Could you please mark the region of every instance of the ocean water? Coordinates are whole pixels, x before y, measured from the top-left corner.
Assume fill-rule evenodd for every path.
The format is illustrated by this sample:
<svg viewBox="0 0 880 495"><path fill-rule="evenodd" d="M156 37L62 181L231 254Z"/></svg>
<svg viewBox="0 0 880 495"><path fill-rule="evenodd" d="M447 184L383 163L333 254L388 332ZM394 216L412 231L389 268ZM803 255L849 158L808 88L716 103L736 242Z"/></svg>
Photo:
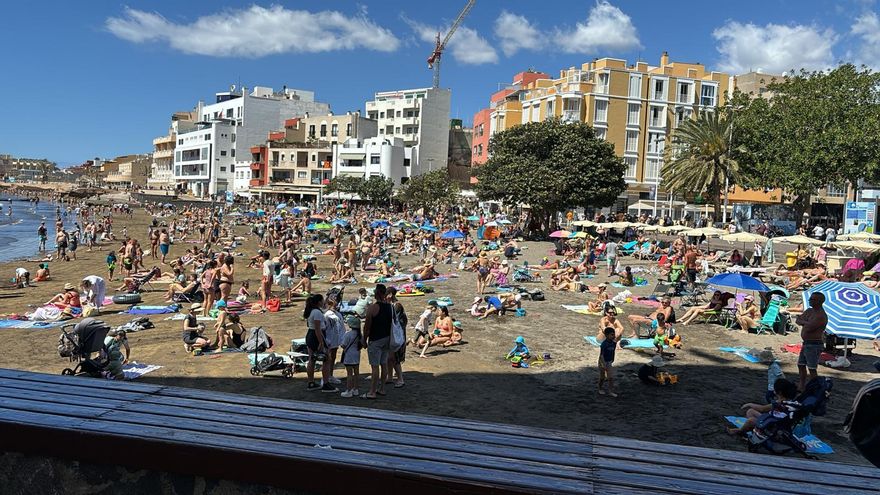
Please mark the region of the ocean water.
<svg viewBox="0 0 880 495"><path fill-rule="evenodd" d="M37 233L40 222L46 219L48 232L47 249L54 249L53 236L56 204L41 200L36 209L31 202L17 200L9 201L7 197L0 197L0 205L2 209L0 213L0 261L5 261L38 256L39 240ZM12 208L12 216L7 215L10 204ZM67 229L68 221L64 221ZM73 224L69 222L72 229Z"/></svg>

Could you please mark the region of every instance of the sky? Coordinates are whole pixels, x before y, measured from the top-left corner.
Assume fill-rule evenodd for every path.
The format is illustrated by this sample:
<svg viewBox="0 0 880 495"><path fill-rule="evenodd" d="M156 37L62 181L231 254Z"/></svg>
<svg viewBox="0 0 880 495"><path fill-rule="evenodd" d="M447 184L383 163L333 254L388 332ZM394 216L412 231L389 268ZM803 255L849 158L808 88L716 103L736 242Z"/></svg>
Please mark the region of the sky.
<svg viewBox="0 0 880 495"><path fill-rule="evenodd" d="M39 3L5 2L0 42L4 49L0 85L0 154L49 159L67 167L91 158L150 152L153 138L166 134L172 112L192 109L199 99L210 101L214 93L227 90L230 85L288 87L312 90L337 113L361 109L374 92L431 86L432 74L425 64L437 32L447 30L466 0L421 1L403 0L236 2L232 1L184 2L170 0L88 1L47 0ZM559 70L605 56L657 64L662 51L669 51L671 61L704 63L709 69L738 73L756 70L777 74L793 69L823 70L845 61L880 69L880 7L873 0L741 0L722 7L699 0L656 1L650 0L479 0L453 37L443 58L441 86L452 88L452 118L462 118L468 126L474 113L487 105L489 94L509 83L515 73L531 68L557 76Z"/></svg>

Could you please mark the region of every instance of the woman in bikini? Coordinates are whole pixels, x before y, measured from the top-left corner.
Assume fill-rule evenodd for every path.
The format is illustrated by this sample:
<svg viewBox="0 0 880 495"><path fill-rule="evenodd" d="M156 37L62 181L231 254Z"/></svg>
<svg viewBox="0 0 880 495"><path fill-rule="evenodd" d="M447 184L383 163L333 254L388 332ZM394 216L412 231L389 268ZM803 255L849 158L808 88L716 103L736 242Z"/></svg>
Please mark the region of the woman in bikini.
<svg viewBox="0 0 880 495"><path fill-rule="evenodd" d="M426 357L425 353L428 347L437 346L448 347L458 342L453 340L454 332L453 322L449 315L448 308L444 306L437 309L437 316L434 323L434 329L431 335L426 338L422 337L417 341L417 345L422 345L424 346L420 354L422 358Z"/></svg>
<svg viewBox="0 0 880 495"><path fill-rule="evenodd" d="M224 259L223 264L219 269L219 278L220 300L227 301L229 299L234 282L234 257L228 254Z"/></svg>

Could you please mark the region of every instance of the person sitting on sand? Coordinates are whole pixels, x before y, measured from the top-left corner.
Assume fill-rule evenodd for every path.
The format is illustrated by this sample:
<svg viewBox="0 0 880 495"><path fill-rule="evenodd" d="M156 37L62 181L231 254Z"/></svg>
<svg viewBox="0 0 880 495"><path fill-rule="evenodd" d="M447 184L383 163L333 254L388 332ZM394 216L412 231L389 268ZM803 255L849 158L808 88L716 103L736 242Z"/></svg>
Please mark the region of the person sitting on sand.
<svg viewBox="0 0 880 495"><path fill-rule="evenodd" d="M615 340L619 343L624 332L624 328L621 322L617 318L617 310L615 306L609 304L605 307L604 314L599 323L599 332L596 339L600 341L604 338L604 330L608 328L613 328L615 331Z"/></svg>
<svg viewBox="0 0 880 495"><path fill-rule="evenodd" d="M185 284L174 282L170 283L165 298L166 302L171 302L176 294L187 294L194 290L198 285L197 276L194 274L190 274Z"/></svg>
<svg viewBox="0 0 880 495"><path fill-rule="evenodd" d="M609 296L606 290L608 284L602 283L597 286L598 292L596 296L596 300L590 301L587 302L588 310L591 313L595 313L600 312L602 308L605 304L605 302L609 300Z"/></svg>
<svg viewBox="0 0 880 495"><path fill-rule="evenodd" d="M250 295L249 288L249 280L244 280L246 281L242 281L236 299L237 302L241 303L245 303Z"/></svg>
<svg viewBox="0 0 880 495"><path fill-rule="evenodd" d="M57 307L63 311L72 310L74 313L81 309L81 304L80 295L74 286L67 282L63 287L63 291L52 298L45 304L51 304Z"/></svg>
<svg viewBox="0 0 880 495"><path fill-rule="evenodd" d="M633 287L635 284L633 275L630 266L626 266L624 271L618 273L619 281L620 284L626 287Z"/></svg>
<svg viewBox="0 0 880 495"><path fill-rule="evenodd" d="M338 274L331 278L328 282L331 284L344 284L353 283L355 279L354 272L351 266L348 262L344 262L341 266Z"/></svg>
<svg viewBox="0 0 880 495"><path fill-rule="evenodd" d="M454 329L453 322L449 314L447 307L439 307L437 311L437 316L434 323L434 329L431 335L426 338L421 337L416 341L417 346L423 346L419 357L425 358L425 353L428 347L435 347L437 346L448 347L457 343L454 339Z"/></svg>
<svg viewBox="0 0 880 495"><path fill-rule="evenodd" d="M661 306L646 316L638 315L629 315L628 319L633 326L637 327L641 325L652 325L657 318L657 315L662 313L666 322L672 323L676 323L676 317L673 307L672 309L671 299L667 297L663 297L661 300ZM635 338L637 333L634 329L631 338Z"/></svg>
<svg viewBox="0 0 880 495"><path fill-rule="evenodd" d="M312 284L311 277L304 271L299 273L300 279L296 285L290 289L291 296L295 294L298 295L308 295L312 293Z"/></svg>
<svg viewBox="0 0 880 495"><path fill-rule="evenodd" d="M41 263L35 275L34 282L48 281L51 276L48 263Z"/></svg>
<svg viewBox="0 0 880 495"><path fill-rule="evenodd" d="M757 322L761 317L760 309L754 300L753 296L749 294L745 298L742 303L737 305L736 316L736 320L740 327L742 332L747 333L749 330L758 326Z"/></svg>
<svg viewBox="0 0 880 495"><path fill-rule="evenodd" d="M722 292L717 290L716 290L708 303L702 306L691 308L684 314L680 322L683 325L688 325L696 318L710 312L719 311L724 307L725 303Z"/></svg>
<svg viewBox="0 0 880 495"><path fill-rule="evenodd" d="M784 415L788 415L788 409L783 402L794 400L797 394L797 386L792 382L784 378L778 378L773 387L776 399L769 404L746 403L740 407L745 411L746 417L746 421L740 428L726 428L727 433L731 435L741 435L746 434L754 429L762 416L778 413Z"/></svg>
<svg viewBox="0 0 880 495"><path fill-rule="evenodd" d="M558 291L568 291L577 292L581 284L579 276L574 267L568 267L561 273L557 275L555 284L551 279L551 289Z"/></svg>
<svg viewBox="0 0 880 495"><path fill-rule="evenodd" d="M183 333L182 333L185 351L198 354L202 351L210 348L211 344L203 335L205 328L204 324L198 323L197 314L201 312L204 307L199 303L195 303L190 306L188 313L183 321Z"/></svg>

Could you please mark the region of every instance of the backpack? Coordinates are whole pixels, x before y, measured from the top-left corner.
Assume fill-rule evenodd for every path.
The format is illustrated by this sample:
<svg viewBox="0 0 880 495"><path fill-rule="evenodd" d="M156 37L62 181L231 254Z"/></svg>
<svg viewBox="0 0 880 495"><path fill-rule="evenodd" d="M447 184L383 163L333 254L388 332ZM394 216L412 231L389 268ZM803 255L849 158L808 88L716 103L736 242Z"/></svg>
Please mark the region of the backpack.
<svg viewBox="0 0 880 495"><path fill-rule="evenodd" d="M271 297L273 298L268 299L266 305L266 309L270 312L276 312L280 311L281 299L276 297Z"/></svg>
<svg viewBox="0 0 880 495"><path fill-rule="evenodd" d="M532 301L543 301L545 300L545 296L543 291L539 289L534 289L528 293Z"/></svg>
<svg viewBox="0 0 880 495"><path fill-rule="evenodd" d="M855 397L852 408L845 421L844 431L848 434L850 439L864 457L875 466L880 467L880 424L877 420L880 415L880 379L874 379L863 386Z"/></svg>
<svg viewBox="0 0 880 495"><path fill-rule="evenodd" d="M399 320L397 311L394 305L391 306L392 317L391 328L390 349L395 352L399 350L406 342L406 336L405 331Z"/></svg>
<svg viewBox="0 0 880 495"><path fill-rule="evenodd" d="M279 369L284 366L284 361L283 357L275 353L271 353L259 361L255 366L256 370L262 373L265 372Z"/></svg>

